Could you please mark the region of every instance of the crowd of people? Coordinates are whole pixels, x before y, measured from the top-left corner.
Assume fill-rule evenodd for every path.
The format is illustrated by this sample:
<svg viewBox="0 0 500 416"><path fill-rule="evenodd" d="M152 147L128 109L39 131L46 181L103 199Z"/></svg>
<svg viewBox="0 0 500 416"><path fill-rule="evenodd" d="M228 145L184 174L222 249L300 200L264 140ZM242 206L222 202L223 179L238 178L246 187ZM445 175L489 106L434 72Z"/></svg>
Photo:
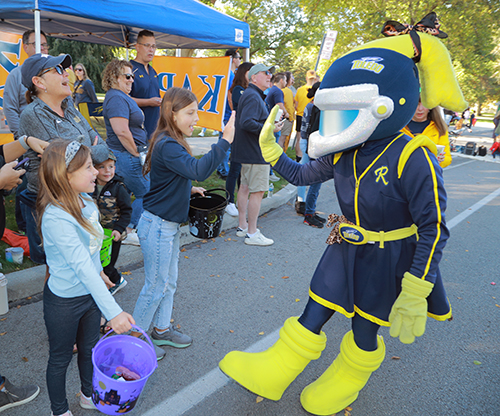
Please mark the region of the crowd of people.
<svg viewBox="0 0 500 416"><path fill-rule="evenodd" d="M308 137L320 128L319 110L314 104L314 96L321 84L316 71L307 70L305 85L295 90L292 72L276 72L272 65L243 62L240 52L232 48L225 53L232 59L223 130L211 151L199 159L194 158L188 140L198 122L198 100L192 92L181 88L170 88L161 99L157 73L150 64L157 50L153 32L144 29L137 35L136 59L129 61L115 59L106 66L101 80L106 95L102 106L107 136L105 141L78 111L77 104L98 102L94 86L81 62L73 67L70 55L49 56L45 33L41 36L42 54L34 52L34 30L23 34L23 46L29 58L9 75L4 92L4 110L15 141L0 147L3 167L0 171L0 187L6 191L17 187L16 202L19 201L18 226L27 233L31 260L46 265L44 300L44 318L49 340L49 359L47 367L47 384L53 416L71 416L65 389L66 372L74 351L78 352L78 364L81 381L80 406L92 410L92 370L91 351L101 332L111 327L117 333L132 331L132 335L140 337L142 333L131 330L133 324L150 331L158 361L166 355L162 346L185 348L192 344L192 338L172 327L171 321L178 274L180 227L188 218L189 203L192 193L204 194L205 189L193 185L191 181L203 181L215 171L226 181L229 198L227 213L238 218L236 233L247 245L268 246L275 242L260 231L257 225L262 200L270 182L281 180L271 169L293 137L297 163L309 164ZM112 296L128 283L115 267L122 243L141 246L144 259L145 281L132 314L124 312ZM413 118L403 131L411 137L422 133L444 148L437 159L443 168L452 162L446 125L437 108L428 110L420 104ZM295 208L306 225L321 229L326 221L315 211L321 182L306 186L299 187ZM38 386L17 387L0 376L0 411L33 400L39 392ZM280 111L272 129L278 146L276 157L263 157L258 138L271 111L276 105ZM103 229L109 229L113 240L110 263L102 268L99 253L103 238ZM29 170L14 170L14 160L25 153L29 159ZM5 227L5 213L0 212L0 233ZM76 80L72 89L68 72L74 70ZM64 313L65 320L56 319Z"/></svg>

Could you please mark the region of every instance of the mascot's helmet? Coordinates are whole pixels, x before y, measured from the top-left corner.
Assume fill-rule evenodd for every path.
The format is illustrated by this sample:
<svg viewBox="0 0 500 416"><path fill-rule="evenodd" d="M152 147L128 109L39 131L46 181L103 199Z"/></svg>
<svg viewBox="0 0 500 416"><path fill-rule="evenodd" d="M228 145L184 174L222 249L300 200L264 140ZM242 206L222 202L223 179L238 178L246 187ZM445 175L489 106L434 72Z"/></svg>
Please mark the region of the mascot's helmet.
<svg viewBox="0 0 500 416"><path fill-rule="evenodd" d="M454 111L460 111L467 106L455 77L449 53L438 37L445 37L441 31L435 14L431 13L414 27L390 21L384 26L383 33L402 30L403 34L373 41L359 47L335 61L325 75L320 87L315 96L314 103L321 111L319 131L312 133L309 137L308 152L311 158L316 158L331 153L336 153L356 147L369 140L379 140L398 133L412 118L418 105L419 95L424 106L431 109L439 105ZM418 62L418 72L414 62Z"/></svg>
<svg viewBox="0 0 500 416"><path fill-rule="evenodd" d="M327 153L348 149L359 145L368 140L377 140L390 136L406 126L413 116L418 105L419 97L419 86L418 71L412 59L388 49L374 48L356 51L344 56L333 63L323 78L320 89L316 93L314 103L321 110L319 134L322 143L335 144L335 148L329 148ZM316 141L311 136L312 142Z"/></svg>

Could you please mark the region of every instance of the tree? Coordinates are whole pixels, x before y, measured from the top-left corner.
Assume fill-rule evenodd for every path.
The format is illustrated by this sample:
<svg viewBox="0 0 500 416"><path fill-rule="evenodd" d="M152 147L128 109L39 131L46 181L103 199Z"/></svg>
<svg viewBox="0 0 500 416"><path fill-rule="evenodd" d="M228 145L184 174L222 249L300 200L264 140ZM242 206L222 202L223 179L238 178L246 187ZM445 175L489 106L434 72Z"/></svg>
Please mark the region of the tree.
<svg viewBox="0 0 500 416"><path fill-rule="evenodd" d="M103 92L101 84L102 79L101 75L105 67L114 57L115 48L110 46L81 42L51 38L49 36L48 41L50 54L56 56L62 53L69 54L72 58L73 66L81 62L86 68L88 77L94 82L96 92Z"/></svg>
<svg viewBox="0 0 500 416"><path fill-rule="evenodd" d="M328 29L335 30L339 33L331 60L320 62L319 73L323 74L333 61L354 47L382 36L380 31L384 22L394 20L404 23L414 24L431 11L436 12L442 24L442 29L450 35L444 41L454 61L460 83L468 100L479 105L488 100L498 100L500 71L499 53L493 53L499 37L500 2L496 0L358 0L272 0L221 0L221 10L248 23L251 31L251 57L255 62L260 60L275 64L284 69L294 72L298 84L302 81L306 69L314 68L323 34Z"/></svg>

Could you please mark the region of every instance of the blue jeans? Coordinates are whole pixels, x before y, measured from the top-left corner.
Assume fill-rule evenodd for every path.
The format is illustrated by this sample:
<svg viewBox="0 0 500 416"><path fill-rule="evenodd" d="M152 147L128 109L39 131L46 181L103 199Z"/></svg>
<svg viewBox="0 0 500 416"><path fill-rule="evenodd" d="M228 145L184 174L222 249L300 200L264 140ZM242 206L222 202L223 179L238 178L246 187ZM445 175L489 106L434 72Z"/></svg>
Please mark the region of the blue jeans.
<svg viewBox="0 0 500 416"><path fill-rule="evenodd" d="M19 194L20 204L23 216L26 222L26 234L28 238L30 253L30 259L34 262L41 264L45 264L46 262L44 250L41 245L41 239L37 230L37 223L36 202L37 194L36 194L26 189Z"/></svg>
<svg viewBox="0 0 500 416"><path fill-rule="evenodd" d="M231 161L229 171L227 175L226 184L226 189L229 194L229 202L234 203L235 201L234 196L236 183L238 182L241 169L241 163Z"/></svg>
<svg viewBox="0 0 500 416"><path fill-rule="evenodd" d="M44 288L43 299L44 318L49 340L49 358L46 375L48 391L51 404L51 409L54 415L60 415L68 411L69 407L66 396L66 374L73 355L73 346L76 341L78 349L78 366L81 384L81 390L85 396L90 397L92 393L92 377L93 373L92 354L92 349L96 344L99 338L99 329L101 313L91 295L68 298L60 297L51 292L47 283Z"/></svg>
<svg viewBox="0 0 500 416"><path fill-rule="evenodd" d="M223 159L219 165L218 164L217 171L223 176L227 176L229 172L229 157L231 152L231 148L229 148L226 152L224 159ZM223 133L219 131L219 140L223 137Z"/></svg>
<svg viewBox="0 0 500 416"><path fill-rule="evenodd" d="M306 199L305 196L306 186L299 186L297 189L297 195L303 199L306 203L305 214L315 214L317 200L321 186L321 183L319 183L310 185ZM307 153L307 140L303 139L300 139L300 147L303 153L300 163L303 164L309 163L310 159Z"/></svg>
<svg viewBox="0 0 500 416"><path fill-rule="evenodd" d="M138 225L138 235L144 259L145 282L136 303L133 315L137 325L145 331L149 329L152 322L157 329L169 329L172 314L174 294L177 286L180 237L180 224L164 220L148 211L144 211Z"/></svg>
<svg viewBox="0 0 500 416"><path fill-rule="evenodd" d="M116 166L116 173L124 178L124 182L130 192L134 193L135 199L132 203L132 214L129 226L131 228L136 228L143 211L143 198L150 188L149 176L148 174L145 178L142 173L142 166L139 157L132 156L128 151L120 151L112 150L117 159Z"/></svg>

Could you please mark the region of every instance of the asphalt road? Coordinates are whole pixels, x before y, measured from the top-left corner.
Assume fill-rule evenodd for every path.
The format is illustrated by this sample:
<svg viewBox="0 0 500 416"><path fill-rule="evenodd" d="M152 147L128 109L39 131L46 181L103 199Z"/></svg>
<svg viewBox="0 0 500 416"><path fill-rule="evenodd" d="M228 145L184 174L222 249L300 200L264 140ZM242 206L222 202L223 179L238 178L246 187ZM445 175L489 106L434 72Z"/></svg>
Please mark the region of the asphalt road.
<svg viewBox="0 0 500 416"><path fill-rule="evenodd" d="M246 246L233 229L214 241L191 244L181 253L178 290L175 299L174 324L194 339L193 345L185 350L167 349L167 354L147 383L133 415L238 416L299 416L308 414L300 407L299 397L301 390L321 374L335 358L342 337L349 329L350 321L338 313L323 327L328 339L327 347L320 359L311 363L292 384L279 402L257 401L256 396L228 380L217 368L217 363L230 350L261 349L271 345L285 319L300 314L307 300L308 283L324 249L329 229L316 229L303 225L290 203L260 218L259 225L263 233L276 241L268 248ZM409 346L389 337L388 328L381 329L387 348L386 358L352 406L351 416L500 415L498 371L500 367L500 333L498 323L500 304L499 254L500 224L498 220L500 200L500 163L486 163L479 159L456 157L444 174L448 198L446 217L452 231L440 267L455 317L451 322L439 322L429 319L425 335ZM0 320L0 372L17 384L36 382L42 387L39 397L30 403L7 411L5 415L19 416L51 414L45 381L48 346L42 315L42 302L36 302L11 311ZM144 278L143 267L139 264L130 268L129 285L115 296L124 309L131 312ZM80 409L77 400L79 385L76 358L68 370L67 393L74 416L91 415L92 411ZM325 213L339 212L332 181L322 186L317 209Z"/></svg>

